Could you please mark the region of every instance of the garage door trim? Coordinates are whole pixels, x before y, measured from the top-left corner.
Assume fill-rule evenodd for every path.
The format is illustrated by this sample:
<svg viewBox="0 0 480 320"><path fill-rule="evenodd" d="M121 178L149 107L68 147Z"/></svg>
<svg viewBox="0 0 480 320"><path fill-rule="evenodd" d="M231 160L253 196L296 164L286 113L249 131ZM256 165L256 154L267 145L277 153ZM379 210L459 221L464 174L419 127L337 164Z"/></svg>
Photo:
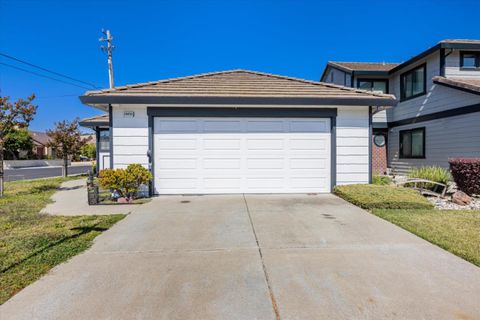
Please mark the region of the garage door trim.
<svg viewBox="0 0 480 320"><path fill-rule="evenodd" d="M155 181L154 166L154 144L153 140L154 134L154 117L185 117L194 118L211 117L226 118L230 117L271 118L329 118L330 122L331 150L330 149L331 157L330 162L331 166L330 171L331 191L336 184L336 126L337 108L252 108L194 107L147 107L149 134L149 149L148 153L149 169L153 176L149 189L152 196L154 192Z"/></svg>

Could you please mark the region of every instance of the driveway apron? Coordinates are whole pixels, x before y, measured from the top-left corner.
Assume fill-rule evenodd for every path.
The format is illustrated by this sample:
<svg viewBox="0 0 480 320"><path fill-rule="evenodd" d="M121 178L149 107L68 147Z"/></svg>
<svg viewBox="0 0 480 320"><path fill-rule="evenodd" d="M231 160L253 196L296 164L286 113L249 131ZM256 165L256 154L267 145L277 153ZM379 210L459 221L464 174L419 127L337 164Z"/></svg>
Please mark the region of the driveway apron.
<svg viewBox="0 0 480 320"><path fill-rule="evenodd" d="M90 250L53 269L49 274L23 290L0 307L0 319L475 319L480 318L480 269L473 265L433 245L332 195L220 195L216 196L161 196L142 206L97 239Z"/></svg>

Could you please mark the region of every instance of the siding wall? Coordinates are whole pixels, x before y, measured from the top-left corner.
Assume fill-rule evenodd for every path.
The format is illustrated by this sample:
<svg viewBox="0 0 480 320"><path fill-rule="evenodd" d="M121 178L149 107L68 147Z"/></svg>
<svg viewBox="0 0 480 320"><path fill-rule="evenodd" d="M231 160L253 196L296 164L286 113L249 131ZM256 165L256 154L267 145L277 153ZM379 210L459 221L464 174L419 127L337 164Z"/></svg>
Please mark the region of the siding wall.
<svg viewBox="0 0 480 320"><path fill-rule="evenodd" d="M460 50L455 50L447 56L445 60L445 77L457 77L476 78L480 78L480 71L476 70L460 70ZM465 50L468 51L477 51L475 50ZM448 49L447 52L448 54Z"/></svg>
<svg viewBox="0 0 480 320"><path fill-rule="evenodd" d="M416 98L401 102L395 107L387 111L389 122L392 122L408 118L418 117L419 116L465 106L473 104L480 103L480 96L464 92L433 83L432 78L440 74L439 63L439 54L433 54L426 59L427 65L427 94ZM400 97L400 74L417 66L425 62L425 60L419 62L412 66L395 74L390 80L390 87L391 91L395 96Z"/></svg>
<svg viewBox="0 0 480 320"><path fill-rule="evenodd" d="M369 116L368 107L343 107L338 109L337 124L336 132L337 136L337 185L360 183L368 183L369 179Z"/></svg>
<svg viewBox="0 0 480 320"><path fill-rule="evenodd" d="M480 112L476 113L413 124L393 128L389 130L389 166L399 174L404 174L413 166L437 165L448 168L448 159L458 157L480 157ZM426 127L426 159L399 159L399 130L423 127Z"/></svg>
<svg viewBox="0 0 480 320"><path fill-rule="evenodd" d="M369 118L368 107L338 107L337 126L337 184L369 183ZM146 106L131 106L117 105L113 107L113 128L112 132L113 142L113 158L114 168L124 168L130 164L135 163L139 163L148 168L148 159L147 155L148 147L148 117L146 113ZM123 111L135 111L135 118L124 118Z"/></svg>
<svg viewBox="0 0 480 320"><path fill-rule="evenodd" d="M330 71L325 80L325 82L331 83L343 86L347 86L350 87L351 83L351 76L350 74L338 69L334 68L330 68ZM331 79L333 74L333 82Z"/></svg>
<svg viewBox="0 0 480 320"><path fill-rule="evenodd" d="M146 111L146 106L116 105L113 108L113 128L112 132L113 142L113 168L126 168L129 164L138 163L148 167L148 159L147 155L148 147L148 117ZM135 118L124 118L124 111L135 111Z"/></svg>

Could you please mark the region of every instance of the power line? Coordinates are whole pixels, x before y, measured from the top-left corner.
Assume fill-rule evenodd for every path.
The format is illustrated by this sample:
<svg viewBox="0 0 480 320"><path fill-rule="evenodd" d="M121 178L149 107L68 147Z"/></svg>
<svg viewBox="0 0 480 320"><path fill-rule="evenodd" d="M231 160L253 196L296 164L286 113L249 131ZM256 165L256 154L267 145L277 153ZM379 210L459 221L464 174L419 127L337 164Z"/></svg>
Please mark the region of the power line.
<svg viewBox="0 0 480 320"><path fill-rule="evenodd" d="M25 69L12 65L1 62L0 61L0 65L6 66L14 69L18 70L35 75L41 77L45 78L59 82L66 84L67 84L81 88L88 90L91 90L91 88L76 84L70 82L55 78L45 75L32 71Z"/></svg>
<svg viewBox="0 0 480 320"><path fill-rule="evenodd" d="M2 56L16 61L33 67L58 76L62 77L81 83L88 85L96 89L100 88L94 84L81 80L62 74L45 68L14 57L1 52L0 51L0 56Z"/></svg>

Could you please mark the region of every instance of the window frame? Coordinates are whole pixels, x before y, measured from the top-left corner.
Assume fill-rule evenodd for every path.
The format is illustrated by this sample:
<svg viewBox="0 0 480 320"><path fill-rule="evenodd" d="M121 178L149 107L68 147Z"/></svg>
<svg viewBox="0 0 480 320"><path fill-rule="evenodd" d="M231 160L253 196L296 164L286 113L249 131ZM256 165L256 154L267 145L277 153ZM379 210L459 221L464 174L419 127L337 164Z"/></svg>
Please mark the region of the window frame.
<svg viewBox="0 0 480 320"><path fill-rule="evenodd" d="M388 94L389 92L389 81L388 79L384 79L366 78L357 78L357 89L361 89L360 86L360 82L372 82L372 86L373 84L373 82L384 82L386 86L386 90L385 94Z"/></svg>
<svg viewBox="0 0 480 320"><path fill-rule="evenodd" d="M424 63L422 64L417 66L401 74L400 75L400 100L401 102L416 98L426 94L427 90L427 83L426 85L427 77L427 65L428 64ZM421 68L423 67L423 88L422 92L416 94L405 98L405 94L404 79L407 75L412 74L417 70Z"/></svg>
<svg viewBox="0 0 480 320"><path fill-rule="evenodd" d="M99 129L98 132L98 145L97 147L99 152L110 152L110 143L107 149L105 149L101 148L102 143L101 142L101 136L102 132L108 132L108 142L110 139L110 130L106 128L107 129Z"/></svg>
<svg viewBox="0 0 480 320"><path fill-rule="evenodd" d="M480 71L480 51L460 51L460 58L459 65L461 70L471 70L471 71L475 70ZM476 56L475 57L475 67L467 67L463 65L464 60L464 56L468 54Z"/></svg>
<svg viewBox="0 0 480 320"><path fill-rule="evenodd" d="M415 128L402 130L399 131L399 158L402 159L426 159L426 127L419 127ZM410 156L405 156L403 151L402 138L403 134L410 133L410 137L412 137L412 133L416 131L421 131L422 133L422 155L420 156L415 156L411 155L412 154L412 150L410 150L410 155ZM410 148L412 148L412 141L410 141Z"/></svg>

